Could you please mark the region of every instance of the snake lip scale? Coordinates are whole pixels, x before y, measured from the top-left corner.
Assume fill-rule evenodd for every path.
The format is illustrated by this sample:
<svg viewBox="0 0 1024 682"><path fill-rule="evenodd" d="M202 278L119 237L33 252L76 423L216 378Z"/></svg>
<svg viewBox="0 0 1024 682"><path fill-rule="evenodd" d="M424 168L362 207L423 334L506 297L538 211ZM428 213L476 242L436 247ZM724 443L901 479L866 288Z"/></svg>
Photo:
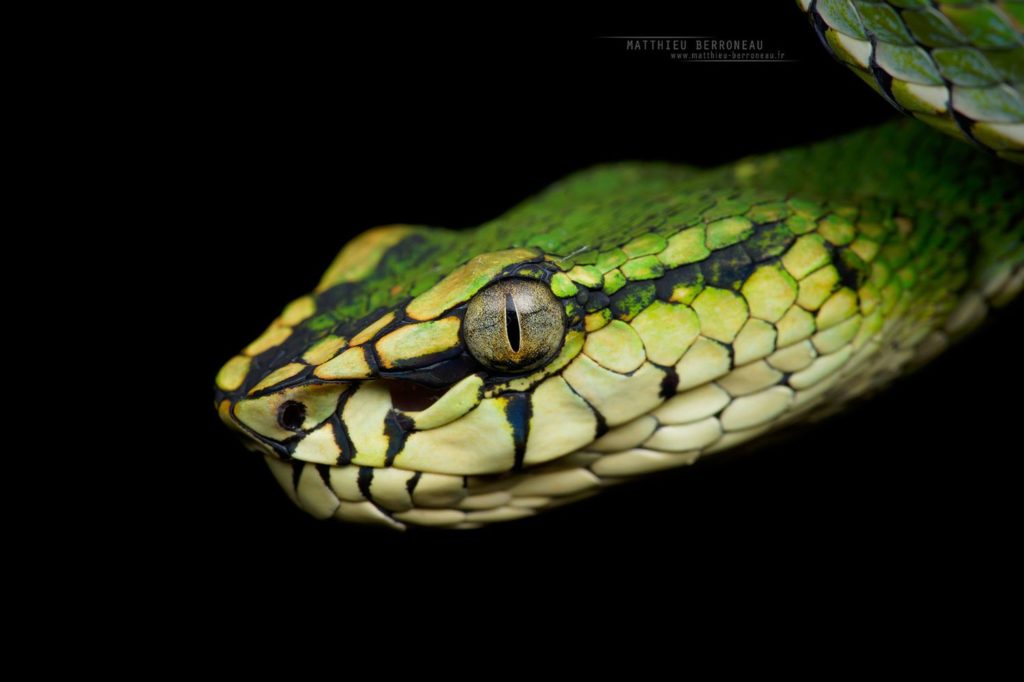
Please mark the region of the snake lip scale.
<svg viewBox="0 0 1024 682"><path fill-rule="evenodd" d="M835 411L933 358L1024 286L1024 134L1022 9L1003 2L922 3L801 0L812 27L830 53L912 118L809 146L783 150L708 169L656 163L616 163L579 171L474 230L459 232L417 225L387 225L368 230L344 246L313 291L292 301L264 333L226 363L215 379L215 407L224 423L263 458L288 496L312 516L392 527L472 528L532 516L642 475L676 467Z"/></svg>

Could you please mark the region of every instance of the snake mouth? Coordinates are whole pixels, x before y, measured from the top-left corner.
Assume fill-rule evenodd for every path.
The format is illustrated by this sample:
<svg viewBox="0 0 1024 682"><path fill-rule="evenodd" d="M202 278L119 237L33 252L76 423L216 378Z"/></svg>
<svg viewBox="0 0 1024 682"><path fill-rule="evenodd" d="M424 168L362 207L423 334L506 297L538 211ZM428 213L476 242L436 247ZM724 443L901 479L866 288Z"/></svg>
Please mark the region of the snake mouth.
<svg viewBox="0 0 1024 682"><path fill-rule="evenodd" d="M433 405L445 395L450 387L433 388L411 381L399 379L382 379L390 395L392 404L395 409L407 412L417 412L425 410Z"/></svg>
<svg viewBox="0 0 1024 682"><path fill-rule="evenodd" d="M552 509L596 494L602 486L615 484L616 480L603 480L586 468L601 455L583 452L529 470L479 476L464 476L405 470L391 467L316 465L296 459L286 461L267 453L264 458L276 480L295 504L318 519L334 518L342 521L383 526L402 531L409 526L473 529L495 522L511 521L532 516L544 509Z"/></svg>

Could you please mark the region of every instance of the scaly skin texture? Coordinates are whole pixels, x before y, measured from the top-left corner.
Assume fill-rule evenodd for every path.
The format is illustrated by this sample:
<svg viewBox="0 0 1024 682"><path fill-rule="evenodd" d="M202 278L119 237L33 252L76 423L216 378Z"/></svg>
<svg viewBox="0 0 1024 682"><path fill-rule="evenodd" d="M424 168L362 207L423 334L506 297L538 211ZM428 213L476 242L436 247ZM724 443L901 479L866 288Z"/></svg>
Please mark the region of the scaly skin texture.
<svg viewBox="0 0 1024 682"><path fill-rule="evenodd" d="M528 516L641 474L681 465L826 410L884 384L912 365L930 358L982 319L990 305L1008 301L1024 281L1024 172L910 120L816 145L757 157L709 170L645 163L602 166L575 174L471 232L407 226L376 227L345 246L315 292L294 301L263 335L220 370L215 401L222 419L265 459L292 500L317 517L404 527L409 524L464 528ZM548 285L564 309L568 330L557 354L538 369L500 376L479 364L466 350L461 327L468 300L488 284L507 278L535 279ZM438 387L443 395L429 409L413 412L393 408L388 379L412 380ZM287 403L301 404L299 428L282 427L280 412Z"/></svg>
<svg viewBox="0 0 1024 682"><path fill-rule="evenodd" d="M798 0L827 50L897 108L950 135L989 150L1008 160L1024 164L1024 3L1019 0L944 0L940 4L924 0Z"/></svg>

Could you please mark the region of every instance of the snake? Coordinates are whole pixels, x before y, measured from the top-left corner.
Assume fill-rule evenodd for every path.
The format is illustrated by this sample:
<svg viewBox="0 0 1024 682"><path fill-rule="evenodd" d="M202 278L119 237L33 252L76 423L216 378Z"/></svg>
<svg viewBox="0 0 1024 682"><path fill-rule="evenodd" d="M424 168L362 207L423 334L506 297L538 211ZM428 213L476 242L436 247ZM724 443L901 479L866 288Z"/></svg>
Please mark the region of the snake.
<svg viewBox="0 0 1024 682"><path fill-rule="evenodd" d="M646 161L609 163L578 171L474 230L455 230L402 223L371 228L344 245L312 291L293 300L260 336L224 364L215 378L214 409L247 449L261 455L290 500L317 519L386 526L468 529L534 516L631 480L672 469L835 413L937 356L1024 289L1024 2L967 0L798 0L827 51L908 117L822 142L744 158L712 169Z"/></svg>

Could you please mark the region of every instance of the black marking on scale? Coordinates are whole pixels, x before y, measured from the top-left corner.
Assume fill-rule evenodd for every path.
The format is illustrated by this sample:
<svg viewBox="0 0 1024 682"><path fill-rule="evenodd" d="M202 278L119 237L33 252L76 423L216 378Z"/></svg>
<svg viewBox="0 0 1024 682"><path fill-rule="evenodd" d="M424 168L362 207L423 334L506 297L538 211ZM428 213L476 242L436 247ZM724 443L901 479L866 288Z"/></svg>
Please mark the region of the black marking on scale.
<svg viewBox="0 0 1024 682"><path fill-rule="evenodd" d="M704 260L700 264L701 271L707 284L716 287L724 289L738 289L747 279L753 270L753 262L741 243L714 251Z"/></svg>
<svg viewBox="0 0 1024 682"><path fill-rule="evenodd" d="M384 417L384 429L385 435L388 440L388 446L385 457L385 466L392 466L396 457L402 450L410 432L413 428L413 420L404 414L393 409Z"/></svg>
<svg viewBox="0 0 1024 682"><path fill-rule="evenodd" d="M667 367L659 367L666 373L661 383L659 395L665 400L675 395L679 384L679 376L677 371L672 365Z"/></svg>
<svg viewBox="0 0 1024 682"><path fill-rule="evenodd" d="M600 291L595 291L590 294L583 309L588 313L592 313L607 308L610 303L610 299L608 295Z"/></svg>
<svg viewBox="0 0 1024 682"><path fill-rule="evenodd" d="M513 470L520 470L523 466L531 416L532 416L532 406L529 393L521 392L508 394L505 406L505 416L512 429L514 448L514 465Z"/></svg>
<svg viewBox="0 0 1024 682"><path fill-rule="evenodd" d="M662 277L655 281L657 297L665 302L671 300L675 287L680 285L691 286L703 283L704 277L698 264L689 264L665 272Z"/></svg>
<svg viewBox="0 0 1024 682"><path fill-rule="evenodd" d="M370 490L374 473L374 468L372 467L360 466L357 479L358 488L365 499L371 500L371 494Z"/></svg>
<svg viewBox="0 0 1024 682"><path fill-rule="evenodd" d="M648 306L656 297L656 284L649 281L629 282L621 289L611 296L610 307L614 316L618 318L631 319L633 315Z"/></svg>
<svg viewBox="0 0 1024 682"><path fill-rule="evenodd" d="M833 263L839 275L841 284L855 291L859 289L867 282L870 275L870 271L867 265L852 251L846 248L839 248L837 252L838 257L833 257Z"/></svg>
<svg viewBox="0 0 1024 682"><path fill-rule="evenodd" d="M783 222L772 222L755 226L754 232L743 244L746 251L754 263L761 263L782 255L796 241L796 236Z"/></svg>
<svg viewBox="0 0 1024 682"><path fill-rule="evenodd" d="M411 499L419 482L422 476L422 472L418 471L406 482L407 491Z"/></svg>
<svg viewBox="0 0 1024 682"><path fill-rule="evenodd" d="M346 392L342 397L336 410L329 419L333 427L335 441L338 446L340 451L337 462L338 465L346 465L350 463L355 455L354 449L345 424L340 417L348 398L352 392Z"/></svg>
<svg viewBox="0 0 1024 682"><path fill-rule="evenodd" d="M381 370L381 362L377 355L374 343L367 342L357 348L362 348L363 355L369 368L370 377L379 375Z"/></svg>

